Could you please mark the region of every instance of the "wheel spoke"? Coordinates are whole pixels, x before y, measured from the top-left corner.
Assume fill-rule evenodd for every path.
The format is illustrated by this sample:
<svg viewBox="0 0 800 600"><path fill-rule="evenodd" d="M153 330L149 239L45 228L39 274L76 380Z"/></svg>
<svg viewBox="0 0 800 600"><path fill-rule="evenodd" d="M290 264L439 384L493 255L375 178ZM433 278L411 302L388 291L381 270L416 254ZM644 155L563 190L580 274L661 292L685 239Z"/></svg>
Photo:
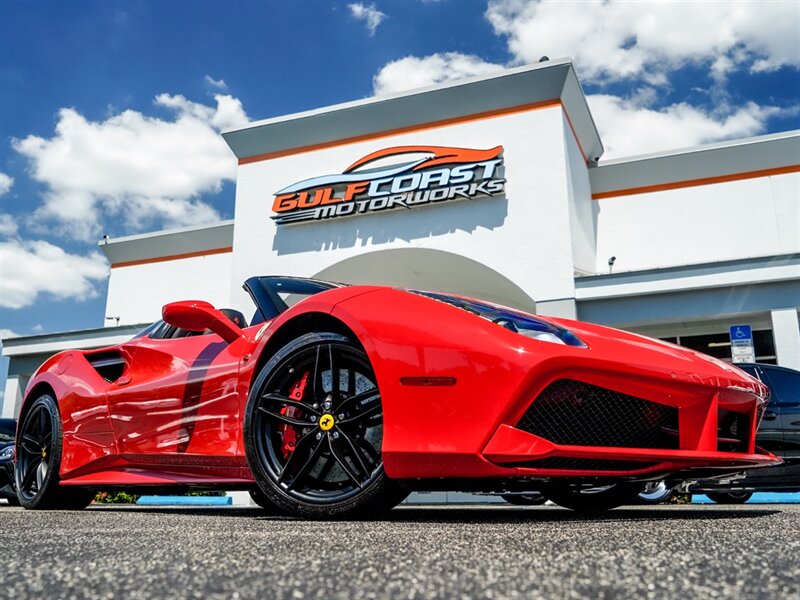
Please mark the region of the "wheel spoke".
<svg viewBox="0 0 800 600"><path fill-rule="evenodd" d="M310 421L302 420L289 417L269 410L259 405L258 410L264 413L270 418L286 424L301 427L313 427L315 424Z"/></svg>
<svg viewBox="0 0 800 600"><path fill-rule="evenodd" d="M47 464L43 459L39 464L35 471L36 473L36 478L37 490L41 490L43 485L44 480L46 476L47 470Z"/></svg>
<svg viewBox="0 0 800 600"><path fill-rule="evenodd" d="M328 353L330 373L331 389L331 394L337 394L339 385L338 378L339 377L335 377L335 370L334 366L332 345L328 343Z"/></svg>
<svg viewBox="0 0 800 600"><path fill-rule="evenodd" d="M334 439L329 434L328 438L329 446L331 454L350 479L360 488L363 487L361 480L358 475L350 464L346 459L344 455L338 447L339 441Z"/></svg>
<svg viewBox="0 0 800 600"><path fill-rule="evenodd" d="M38 438L30 434L24 434L20 441L20 445L24 450L30 454L34 455L38 455L41 453L42 445L42 441Z"/></svg>
<svg viewBox="0 0 800 600"><path fill-rule="evenodd" d="M376 403L364 411L353 416L347 419L339 421L339 425L345 425L369 419L371 417L373 417L377 414L382 414L382 408L380 404Z"/></svg>
<svg viewBox="0 0 800 600"><path fill-rule="evenodd" d="M281 404L294 407L311 413L318 416L320 415L319 411L315 410L308 404L293 400L280 394L274 393L268 393L261 396L262 402L267 401L271 403Z"/></svg>
<svg viewBox="0 0 800 600"><path fill-rule="evenodd" d="M374 447L363 439L357 438L355 443L358 447L369 460L372 465L378 464L381 460L380 451L376 451Z"/></svg>
<svg viewBox="0 0 800 600"><path fill-rule="evenodd" d="M317 346L316 349L314 368L312 376L312 387L314 399L318 399L319 395L323 390L321 383L321 375L319 371L320 346ZM318 387L318 379L319 381L319 390Z"/></svg>
<svg viewBox="0 0 800 600"><path fill-rule="evenodd" d="M27 466L20 486L22 490L30 490L31 486L36 478L38 466L42 460L42 456L36 456L31 459Z"/></svg>
<svg viewBox="0 0 800 600"><path fill-rule="evenodd" d="M287 489L292 489L313 467L319 459L322 453L323 447L323 439L317 440L313 431L301 439L283 469L279 477L279 483L284 483L289 472L289 466L295 462L295 456L299 456L298 450L303 443L307 440L311 440L318 441L316 445L300 468L290 481L286 483Z"/></svg>
<svg viewBox="0 0 800 600"><path fill-rule="evenodd" d="M43 405L40 405L39 412L39 431L40 437L44 437L44 436L50 429L50 417L49 413L45 409Z"/></svg>
<svg viewBox="0 0 800 600"><path fill-rule="evenodd" d="M365 474L365 478L368 478L371 472L370 468L367 467L359 451L353 443L349 436L340 431L340 439L344 440L345 444L348 448L351 456Z"/></svg>
<svg viewBox="0 0 800 600"><path fill-rule="evenodd" d="M376 387L361 393L351 396L342 400L336 410L341 412L346 407L353 404L359 404L365 400L375 397L378 402L380 401L380 396L379 391Z"/></svg>

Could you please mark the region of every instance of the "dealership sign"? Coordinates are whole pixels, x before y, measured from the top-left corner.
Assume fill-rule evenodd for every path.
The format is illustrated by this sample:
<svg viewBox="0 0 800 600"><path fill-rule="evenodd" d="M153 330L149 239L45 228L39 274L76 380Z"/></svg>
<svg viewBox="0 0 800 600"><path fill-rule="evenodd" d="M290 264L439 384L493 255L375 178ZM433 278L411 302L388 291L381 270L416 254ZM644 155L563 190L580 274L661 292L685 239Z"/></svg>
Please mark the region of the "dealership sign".
<svg viewBox="0 0 800 600"><path fill-rule="evenodd" d="M504 191L503 147L499 146L486 150L431 146L399 146L376 151L356 161L341 174L327 175L304 180L286 187L275 193L272 219L278 224L298 223L373 213L399 208L410 209L462 199L475 199L501 195Z"/></svg>

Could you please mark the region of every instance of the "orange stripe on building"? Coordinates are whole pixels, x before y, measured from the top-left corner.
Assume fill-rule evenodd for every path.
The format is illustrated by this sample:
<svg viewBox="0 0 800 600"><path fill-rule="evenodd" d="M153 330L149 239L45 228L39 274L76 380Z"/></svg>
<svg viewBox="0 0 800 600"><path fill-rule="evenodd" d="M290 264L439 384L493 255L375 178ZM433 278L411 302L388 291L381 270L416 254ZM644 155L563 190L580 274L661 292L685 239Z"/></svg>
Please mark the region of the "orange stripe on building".
<svg viewBox="0 0 800 600"><path fill-rule="evenodd" d="M800 172L800 164L789 166L744 172L712 177L680 181L654 185L601 192L592 195L592 199L597 200L614 197L633 195L706 185L755 178L791 173Z"/></svg>
<svg viewBox="0 0 800 600"><path fill-rule="evenodd" d="M136 260L116 263L112 263L111 268L116 268L140 265L156 263L195 257L222 254L232 252L232 247L224 247L187 253Z"/></svg>
<svg viewBox="0 0 800 600"><path fill-rule="evenodd" d="M560 99L553 99L544 101L489 111L420 124L413 125L401 128L367 134L305 146L251 156L239 159L238 164L243 165L281 157L299 154L361 142L395 136L397 135L442 127L455 124L478 121L513 114L561 106L566 116L566 111L563 107ZM581 152L585 160L585 154L567 116L568 122Z"/></svg>
<svg viewBox="0 0 800 600"><path fill-rule="evenodd" d="M570 118L566 110L562 104L562 109L565 116L567 122L578 147L580 153L583 159L584 163L586 163L588 159L578 139L577 134Z"/></svg>

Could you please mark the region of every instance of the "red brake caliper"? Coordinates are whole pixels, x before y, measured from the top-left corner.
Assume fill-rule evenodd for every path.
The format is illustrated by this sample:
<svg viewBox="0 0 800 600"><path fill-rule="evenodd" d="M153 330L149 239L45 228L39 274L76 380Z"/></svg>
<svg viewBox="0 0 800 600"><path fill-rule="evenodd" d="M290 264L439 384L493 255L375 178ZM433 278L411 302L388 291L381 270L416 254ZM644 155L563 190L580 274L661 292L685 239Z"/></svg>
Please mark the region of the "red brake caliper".
<svg viewBox="0 0 800 600"><path fill-rule="evenodd" d="M283 439L281 450L284 459L287 459L293 452L296 446L298 435L298 430L294 425L282 424L278 427ZM299 380L292 385L288 396L291 400L302 402L310 372L306 372ZM291 418L301 418L302 414L301 410L293 406L287 406L281 409L281 414Z"/></svg>

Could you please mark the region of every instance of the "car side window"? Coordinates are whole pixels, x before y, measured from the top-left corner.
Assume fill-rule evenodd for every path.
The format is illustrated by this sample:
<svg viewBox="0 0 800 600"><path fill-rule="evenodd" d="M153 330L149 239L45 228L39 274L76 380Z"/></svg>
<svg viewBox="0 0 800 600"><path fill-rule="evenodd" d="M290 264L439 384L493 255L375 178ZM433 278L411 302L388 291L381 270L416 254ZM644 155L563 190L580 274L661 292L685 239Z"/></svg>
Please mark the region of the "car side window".
<svg viewBox="0 0 800 600"><path fill-rule="evenodd" d="M800 373L779 369L763 369L766 373L772 392L772 402L780 405L793 404L797 405L800 404Z"/></svg>
<svg viewBox="0 0 800 600"><path fill-rule="evenodd" d="M151 330L148 337L152 339L167 339L171 338L176 328L168 324L163 321L158 321L155 325Z"/></svg>

